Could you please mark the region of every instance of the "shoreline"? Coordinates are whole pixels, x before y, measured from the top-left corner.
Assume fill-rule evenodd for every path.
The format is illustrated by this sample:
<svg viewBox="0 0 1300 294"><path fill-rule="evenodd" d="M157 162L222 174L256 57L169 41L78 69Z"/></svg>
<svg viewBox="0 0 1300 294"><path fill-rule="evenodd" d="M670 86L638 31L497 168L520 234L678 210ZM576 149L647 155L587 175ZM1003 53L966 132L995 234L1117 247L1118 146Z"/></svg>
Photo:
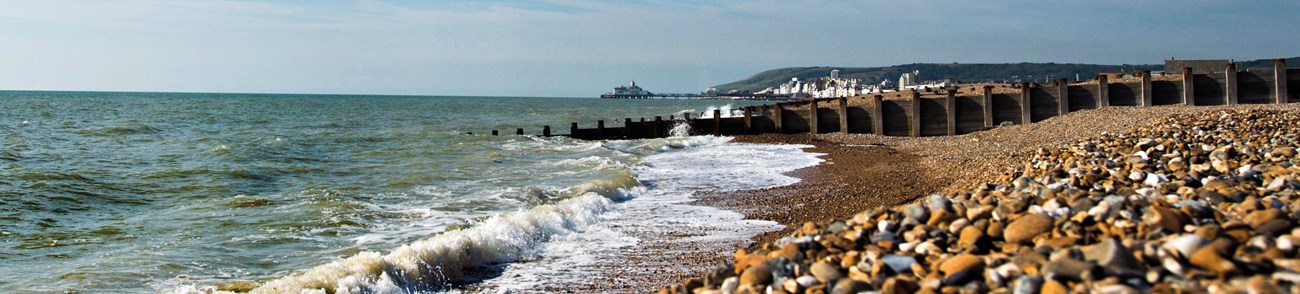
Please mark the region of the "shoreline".
<svg viewBox="0 0 1300 294"><path fill-rule="evenodd" d="M942 195L970 195L985 183L1012 182L1006 175L1031 168L1029 164L1038 150L1057 147L1108 134L1129 132L1137 128L1154 124L1173 116L1225 110L1295 110L1295 105L1235 105L1231 106L1192 106L1114 107L1076 112L1027 125L1013 125L964 135L935 137L885 137L867 134L767 135L737 136L735 142L769 144L806 144L815 146L804 151L825 154L823 164L787 173L803 181L792 185L753 191L697 194L695 204L718 207L742 213L749 219L771 220L785 225L785 229L756 236L748 248L737 248L739 253L778 250L772 243L782 237L803 234L799 231L814 231L836 220L848 220L864 210L898 207L938 193ZM740 259L732 254L714 257L715 262L730 265L733 258L740 266ZM694 277L705 277L697 272Z"/></svg>

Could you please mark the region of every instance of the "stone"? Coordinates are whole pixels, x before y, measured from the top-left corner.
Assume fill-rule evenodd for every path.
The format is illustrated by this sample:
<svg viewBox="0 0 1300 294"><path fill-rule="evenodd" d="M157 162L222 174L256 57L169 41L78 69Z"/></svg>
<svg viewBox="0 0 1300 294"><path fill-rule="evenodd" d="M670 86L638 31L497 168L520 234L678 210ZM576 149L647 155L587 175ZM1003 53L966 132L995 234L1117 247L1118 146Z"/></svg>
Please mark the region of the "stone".
<svg viewBox="0 0 1300 294"><path fill-rule="evenodd" d="M1018 294L1033 294L1042 293L1041 291L1044 283L1044 279L1041 276L1025 275L1017 279L1014 286L1013 293Z"/></svg>
<svg viewBox="0 0 1300 294"><path fill-rule="evenodd" d="M735 293L739 285L739 277L729 277L722 282L719 288L724 293Z"/></svg>
<svg viewBox="0 0 1300 294"><path fill-rule="evenodd" d="M1099 277L1098 267L1090 262L1082 261L1071 258L1063 258L1056 260L1050 261L1042 268L1044 276L1050 279L1074 281L1081 281L1090 280Z"/></svg>
<svg viewBox="0 0 1300 294"><path fill-rule="evenodd" d="M1039 214L1027 214L1014 221L1004 229L1003 234L1005 240L1010 243L1027 243L1037 236L1049 231L1053 223L1052 219L1046 216Z"/></svg>
<svg viewBox="0 0 1300 294"><path fill-rule="evenodd" d="M917 221L925 221L930 218L929 213L924 207L918 204L913 204L907 206L904 211L907 219L911 219Z"/></svg>
<svg viewBox="0 0 1300 294"><path fill-rule="evenodd" d="M889 254L881 258L881 262L885 264L894 274L898 274L911 272L912 266L917 263L916 259L911 256Z"/></svg>
<svg viewBox="0 0 1300 294"><path fill-rule="evenodd" d="M1257 228L1271 221L1284 217L1285 215L1280 209L1266 209L1264 210L1259 210L1249 213L1242 221L1252 226Z"/></svg>
<svg viewBox="0 0 1300 294"><path fill-rule="evenodd" d="M939 266L939 271L943 273L943 285L960 285L977 277L982 273L984 265L986 265L983 259L977 256L969 254L961 254L943 261Z"/></svg>
<svg viewBox="0 0 1300 294"><path fill-rule="evenodd" d="M1230 260L1225 258L1213 246L1206 246L1198 250L1190 257L1189 262L1193 265L1205 270L1212 272L1220 276L1229 276L1236 273L1238 270L1234 263Z"/></svg>
<svg viewBox="0 0 1300 294"><path fill-rule="evenodd" d="M1112 238L1103 241L1099 243L1081 248L1085 260L1097 263L1109 275L1129 277L1141 277L1146 271L1145 265L1143 265L1127 247L1123 246L1118 239Z"/></svg>
<svg viewBox="0 0 1300 294"><path fill-rule="evenodd" d="M798 279L785 279L781 284L781 288L785 290L786 292L791 293L802 293L806 287L802 286L798 281ZM813 280L815 283L815 278Z"/></svg>
<svg viewBox="0 0 1300 294"><path fill-rule="evenodd" d="M1153 206L1149 208L1147 216L1150 216L1150 222L1158 226L1169 230L1172 232L1182 232L1184 224L1190 223L1190 219L1180 211L1164 207L1159 207Z"/></svg>
<svg viewBox="0 0 1300 294"><path fill-rule="evenodd" d="M926 201L926 205L928 209L932 212L943 210L952 210L952 202L948 198L938 194L932 194Z"/></svg>
<svg viewBox="0 0 1300 294"><path fill-rule="evenodd" d="M1169 240L1162 245L1160 249L1176 251L1183 257L1189 257L1197 250L1209 243L1209 241L1199 236L1192 234L1182 235Z"/></svg>
<svg viewBox="0 0 1300 294"><path fill-rule="evenodd" d="M1048 279L1042 285L1040 293L1045 294L1068 294L1069 292L1065 286L1059 282L1055 280Z"/></svg>
<svg viewBox="0 0 1300 294"><path fill-rule="evenodd" d="M1270 151L1269 155L1274 158L1294 158L1297 153L1294 148L1290 147L1277 147Z"/></svg>
<svg viewBox="0 0 1300 294"><path fill-rule="evenodd" d="M765 263L761 263L747 267L749 268L744 269L739 279L739 285L767 285L772 282L772 278L771 268Z"/></svg>
<svg viewBox="0 0 1300 294"><path fill-rule="evenodd" d="M986 236L993 238L1000 239L1004 237L1004 226L1002 222L994 221L995 222L990 222L986 231Z"/></svg>
<svg viewBox="0 0 1300 294"><path fill-rule="evenodd" d="M834 286L830 288L830 294L855 294L861 292L873 290L870 284L860 281L844 278L846 279L841 279L835 282Z"/></svg>
<svg viewBox="0 0 1300 294"><path fill-rule="evenodd" d="M939 210L937 211L932 211L930 218L925 224L931 227L938 227L947 222L955 220L959 217L954 212L947 210Z"/></svg>
<svg viewBox="0 0 1300 294"><path fill-rule="evenodd" d="M995 207L988 205L977 205L972 207L968 207L966 211L966 218L972 221L990 218Z"/></svg>
<svg viewBox="0 0 1300 294"><path fill-rule="evenodd" d="M840 272L839 268L834 265L820 260L809 267L809 272L821 282L824 283L832 283L843 277L843 273Z"/></svg>
<svg viewBox="0 0 1300 294"><path fill-rule="evenodd" d="M960 248L968 250L974 250L977 244L984 236L983 230L973 226L967 226L961 230L957 244Z"/></svg>
<svg viewBox="0 0 1300 294"><path fill-rule="evenodd" d="M1250 293L1257 293L1262 294L1266 293L1270 294L1275 293L1281 294L1287 292L1282 291L1275 283L1265 276L1261 275L1251 277L1248 281L1247 292Z"/></svg>

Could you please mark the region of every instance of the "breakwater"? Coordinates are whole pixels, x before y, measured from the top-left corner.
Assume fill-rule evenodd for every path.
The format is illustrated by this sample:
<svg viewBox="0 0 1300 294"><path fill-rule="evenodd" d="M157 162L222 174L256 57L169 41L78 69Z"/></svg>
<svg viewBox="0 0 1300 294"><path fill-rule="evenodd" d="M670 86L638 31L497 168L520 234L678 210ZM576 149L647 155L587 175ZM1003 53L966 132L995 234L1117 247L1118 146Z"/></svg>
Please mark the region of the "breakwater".
<svg viewBox="0 0 1300 294"><path fill-rule="evenodd" d="M970 85L925 92L912 91L843 98L817 99L741 108L740 116L729 116L717 110L708 118L690 115L633 119L625 118L607 125L605 121L597 121L594 127L582 128L576 121L570 124L568 134L553 134L550 126L544 126L542 136L559 135L591 140L652 138L665 137L674 126L686 123L697 134L726 135L773 133L868 133L890 136L934 136L963 134L992 128L1005 124L1027 124L1072 112L1109 106L1216 105L1286 103L1300 100L1300 69L1288 68L1283 60L1277 59L1272 69L1254 69L1240 70L1230 63L1220 72L1196 73L1189 68L1157 77L1148 71L1136 73L1134 78L1111 80L1104 74L1091 80L1071 83L1062 78L1049 83L1024 83L1012 85L979 85L969 91L960 91ZM514 134L525 135L525 129L516 129Z"/></svg>

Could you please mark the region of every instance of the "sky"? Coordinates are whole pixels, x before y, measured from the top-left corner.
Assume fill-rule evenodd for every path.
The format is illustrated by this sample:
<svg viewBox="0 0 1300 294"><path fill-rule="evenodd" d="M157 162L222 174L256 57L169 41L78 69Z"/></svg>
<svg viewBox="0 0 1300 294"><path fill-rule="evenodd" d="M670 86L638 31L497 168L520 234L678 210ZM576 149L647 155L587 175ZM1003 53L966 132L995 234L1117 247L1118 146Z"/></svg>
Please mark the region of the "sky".
<svg viewBox="0 0 1300 294"><path fill-rule="evenodd" d="M7 0L0 4L0 90L41 90L278 93L593 97L633 80L651 92L696 92L773 68L800 66L860 67L916 63L974 63L1041 62L1112 64L1155 64L1169 58L1249 60L1300 56L1300 1L899 1L503 1L380 1L376 0L262 1L126 0L119 1Z"/></svg>

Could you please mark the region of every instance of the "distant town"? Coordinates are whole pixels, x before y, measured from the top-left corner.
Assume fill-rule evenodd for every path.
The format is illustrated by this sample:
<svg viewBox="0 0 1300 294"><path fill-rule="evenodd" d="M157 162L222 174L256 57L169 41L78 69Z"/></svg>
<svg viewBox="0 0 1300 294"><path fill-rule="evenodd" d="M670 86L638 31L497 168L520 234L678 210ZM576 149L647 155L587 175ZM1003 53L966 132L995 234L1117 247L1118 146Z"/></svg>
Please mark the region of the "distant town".
<svg viewBox="0 0 1300 294"><path fill-rule="evenodd" d="M741 91L730 91L723 94L715 88L710 88L700 93L653 93L642 88L633 81L627 85L615 87L613 91L602 95L601 98L610 99L713 99L736 100L799 100L825 98L849 97L868 94L913 90L942 89L956 84L955 80L947 79L919 82L921 73L917 71L902 74L897 81L885 80L878 83L867 84L861 79L840 77L839 70L830 70L829 76L807 80L792 78L789 82L752 93Z"/></svg>
<svg viewBox="0 0 1300 294"><path fill-rule="evenodd" d="M1014 84L1024 82L1049 82L1068 76L1076 81L1093 78L1097 75L1105 75L1113 79L1131 77L1144 69L1155 75L1162 75L1161 65L1088 65L1047 63L1043 64L1020 63L1016 64L952 64L918 64L878 68L892 70L862 78L861 69L856 69L859 74L855 77L841 76L841 69L825 68L825 76L807 78L815 68L791 68L774 70L803 70L801 74L786 74L784 83L771 78L783 75L767 75L760 81L753 77L735 83L748 82L746 88L723 90L713 87L699 93L659 93L646 90L633 82L615 88L599 97L609 99L711 99L734 100L776 100L780 101L835 98L915 90L921 92L942 93L961 84L969 84L971 80L994 84ZM1164 61L1163 68L1179 70L1184 67L1193 67L1199 70L1214 68L1221 72L1224 64L1237 64L1239 68L1246 69L1269 60L1239 62L1231 60L1187 60L1169 59ZM938 72L927 78L921 70L913 69L922 66ZM1035 74L1018 74L1025 72L1035 72L1024 68L1035 66L1043 72ZM957 66L968 72L973 72L983 75L954 73Z"/></svg>

